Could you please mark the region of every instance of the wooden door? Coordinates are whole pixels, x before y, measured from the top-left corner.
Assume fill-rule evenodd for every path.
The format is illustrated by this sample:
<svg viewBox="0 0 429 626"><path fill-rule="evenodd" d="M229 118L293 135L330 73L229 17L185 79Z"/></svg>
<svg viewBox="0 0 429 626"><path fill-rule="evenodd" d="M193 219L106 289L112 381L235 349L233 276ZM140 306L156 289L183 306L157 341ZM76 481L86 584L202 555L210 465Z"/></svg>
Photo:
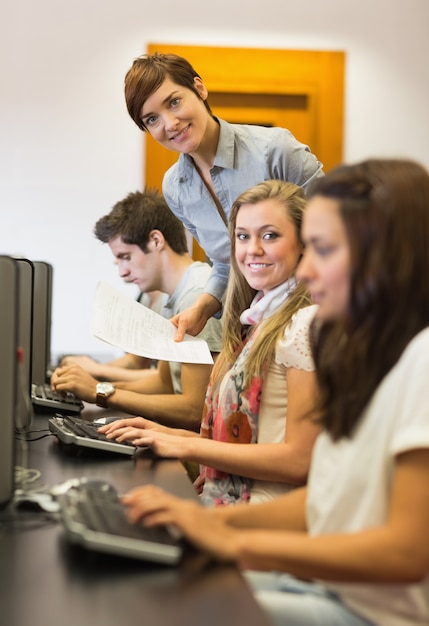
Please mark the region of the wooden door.
<svg viewBox="0 0 429 626"><path fill-rule="evenodd" d="M325 172L342 161L343 130L344 70L345 57L344 52L206 47L155 43L148 46L148 52L175 53L186 58L200 75L209 91L208 101L214 114L232 123L247 123L288 128L298 140L307 145L323 164ZM178 158L178 154L164 148L144 132L145 150L143 178L145 186L161 190L163 174ZM197 259L204 259L204 254L194 241L193 256Z"/></svg>

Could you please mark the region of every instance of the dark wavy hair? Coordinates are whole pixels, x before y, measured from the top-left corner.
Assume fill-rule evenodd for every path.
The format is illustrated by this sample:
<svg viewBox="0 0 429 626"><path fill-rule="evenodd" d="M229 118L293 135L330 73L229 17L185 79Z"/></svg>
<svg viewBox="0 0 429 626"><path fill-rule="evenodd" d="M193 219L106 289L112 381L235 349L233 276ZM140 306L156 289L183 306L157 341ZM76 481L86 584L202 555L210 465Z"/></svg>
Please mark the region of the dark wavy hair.
<svg viewBox="0 0 429 626"><path fill-rule="evenodd" d="M166 54L156 53L152 55L145 54L135 59L131 67L126 74L124 90L126 103L129 114L133 120L141 130L146 131L146 127L141 119L141 110L148 97L152 95L162 84L167 77L175 83L192 91L201 99L200 95L195 86L194 78L202 78L187 60L175 54ZM208 112L212 115L207 99L203 101Z"/></svg>
<svg viewBox="0 0 429 626"><path fill-rule="evenodd" d="M429 174L420 164L409 160L389 159L371 159L357 164L340 166L314 182L308 193L308 199L320 196L336 201L347 235L351 255L350 299L347 312L342 318L334 321L318 323L316 319L312 327L312 345L321 392L323 425L334 439L350 436L381 381L397 362L407 345L417 333L429 325Z"/></svg>

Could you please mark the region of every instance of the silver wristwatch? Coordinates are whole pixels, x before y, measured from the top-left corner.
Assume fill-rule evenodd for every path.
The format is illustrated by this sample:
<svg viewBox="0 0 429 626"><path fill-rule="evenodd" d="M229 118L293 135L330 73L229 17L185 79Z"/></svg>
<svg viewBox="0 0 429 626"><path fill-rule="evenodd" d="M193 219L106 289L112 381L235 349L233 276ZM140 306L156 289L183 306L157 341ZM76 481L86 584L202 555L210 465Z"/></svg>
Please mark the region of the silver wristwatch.
<svg viewBox="0 0 429 626"><path fill-rule="evenodd" d="M107 408L107 400L116 390L112 383L106 382L101 382L96 385L96 405L103 408Z"/></svg>

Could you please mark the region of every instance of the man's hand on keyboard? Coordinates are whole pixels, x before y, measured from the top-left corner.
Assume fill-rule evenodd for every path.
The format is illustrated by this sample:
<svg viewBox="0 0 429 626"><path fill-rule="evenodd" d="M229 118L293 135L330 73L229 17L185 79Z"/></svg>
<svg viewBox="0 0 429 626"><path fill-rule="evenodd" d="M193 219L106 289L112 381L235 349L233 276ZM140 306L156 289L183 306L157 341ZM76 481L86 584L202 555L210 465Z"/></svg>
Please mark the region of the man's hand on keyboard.
<svg viewBox="0 0 429 626"><path fill-rule="evenodd" d="M60 393L72 392L80 399L87 402L95 403L96 397L96 386L98 381L82 368L76 365L72 365L57 368L52 375L51 380L51 388Z"/></svg>

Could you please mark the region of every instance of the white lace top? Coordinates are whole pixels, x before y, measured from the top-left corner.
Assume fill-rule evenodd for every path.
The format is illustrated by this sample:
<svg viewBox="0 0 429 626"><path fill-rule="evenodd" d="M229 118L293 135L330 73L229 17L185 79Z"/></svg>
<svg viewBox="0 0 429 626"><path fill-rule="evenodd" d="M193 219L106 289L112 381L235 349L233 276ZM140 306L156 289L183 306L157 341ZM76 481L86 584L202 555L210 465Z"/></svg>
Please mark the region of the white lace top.
<svg viewBox="0 0 429 626"><path fill-rule="evenodd" d="M258 443L280 443L284 441L285 436L287 413L287 397L286 368L294 368L309 371L315 371L309 343L309 327L317 310L317 305L312 305L299 310L293 317L291 322L285 331L284 338L277 344L275 358L269 367L264 380L258 424ZM251 503L269 500L290 490L294 486L284 483L261 481L255 480L251 490Z"/></svg>

